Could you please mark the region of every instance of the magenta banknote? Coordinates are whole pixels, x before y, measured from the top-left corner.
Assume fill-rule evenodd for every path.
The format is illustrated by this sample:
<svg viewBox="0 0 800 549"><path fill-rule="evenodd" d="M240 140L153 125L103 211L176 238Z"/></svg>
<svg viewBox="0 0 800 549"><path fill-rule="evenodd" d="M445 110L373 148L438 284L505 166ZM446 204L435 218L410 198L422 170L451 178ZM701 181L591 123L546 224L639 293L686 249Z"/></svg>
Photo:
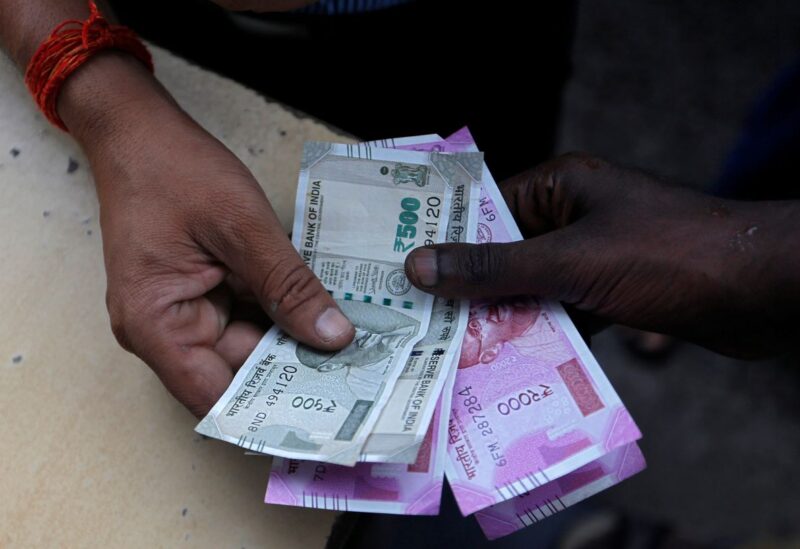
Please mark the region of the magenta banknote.
<svg viewBox="0 0 800 549"><path fill-rule="evenodd" d="M560 304L528 297L501 301L473 302L457 372L449 422L447 477L462 513L466 515L532 491L640 438L641 434L588 348ZM490 173L484 169L478 221L477 242L508 242L523 239ZM448 151L477 150L469 131L465 128L448 138Z"/></svg>
<svg viewBox="0 0 800 549"><path fill-rule="evenodd" d="M525 509L537 496L579 485L567 479L590 478L577 471L611 471L612 456L619 456L622 447L628 448L630 464L625 475L605 475L580 491L571 488L562 500L567 506L609 486L645 467L638 448L630 443L642 436L560 305L528 298L499 302L474 303L458 367L448 423L442 422L441 405L446 419L448 406L440 401L423 449L415 465L360 464L353 468L275 459L266 501L270 503L390 513L431 514L437 511L441 486L440 457L444 445L439 438L448 430L447 474L462 513L469 514L484 509L483 515L505 517L511 509ZM488 170L484 170L478 233L478 242L505 242L522 238ZM388 141L383 146L459 152L476 148L466 128L445 140L413 145L430 137ZM486 532L489 536L500 537L532 522L521 520ZM535 518L562 506L552 505ZM451 381L442 394L449 399Z"/></svg>
<svg viewBox="0 0 800 549"><path fill-rule="evenodd" d="M581 501L613 486L644 469L646 465L644 457L635 442L614 450L603 457L543 486L504 502L490 507L476 513L476 517L483 531L490 540L508 535L518 530L534 524Z"/></svg>

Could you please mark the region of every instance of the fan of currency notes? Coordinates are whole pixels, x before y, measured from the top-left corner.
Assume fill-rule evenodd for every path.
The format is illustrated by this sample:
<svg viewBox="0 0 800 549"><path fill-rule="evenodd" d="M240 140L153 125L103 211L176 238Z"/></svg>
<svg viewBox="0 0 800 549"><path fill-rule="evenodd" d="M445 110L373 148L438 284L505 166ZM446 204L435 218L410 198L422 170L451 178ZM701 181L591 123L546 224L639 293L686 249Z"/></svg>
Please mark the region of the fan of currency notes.
<svg viewBox="0 0 800 549"><path fill-rule="evenodd" d="M431 297L412 286L403 272L404 258L415 247L446 242L511 242L522 237L467 128L445 139L432 135L351 145L311 142L304 147L296 201L293 244L357 329L354 341L340 352L321 352L296 342L276 326L266 334L238 372L231 385L195 431L243 447L252 452L274 455L265 501L269 503L335 510L420 515L438 514L445 475L463 515L474 514L490 540L531 525L644 469L645 460L636 442L642 435L560 304L529 297L495 301L462 301Z"/></svg>

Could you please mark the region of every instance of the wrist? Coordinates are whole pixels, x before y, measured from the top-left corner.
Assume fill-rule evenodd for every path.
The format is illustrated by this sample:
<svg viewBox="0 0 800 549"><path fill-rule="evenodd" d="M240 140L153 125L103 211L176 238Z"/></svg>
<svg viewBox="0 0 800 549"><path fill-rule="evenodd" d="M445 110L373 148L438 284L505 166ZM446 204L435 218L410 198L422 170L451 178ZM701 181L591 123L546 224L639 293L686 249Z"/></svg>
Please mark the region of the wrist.
<svg viewBox="0 0 800 549"><path fill-rule="evenodd" d="M62 88L58 101L58 112L71 134L81 145L91 158L96 149L112 144L124 135L134 133L152 120L163 117L167 113L181 112L176 103L150 72L135 58L123 52L105 51L92 58L69 77Z"/></svg>
<svg viewBox="0 0 800 549"><path fill-rule="evenodd" d="M727 340L728 349L723 351L735 356L746 357L770 356L780 353L797 336L800 325L794 318L800 303L800 257L795 250L800 238L800 208L793 202L748 202L728 201L728 207L722 210L727 217L717 239L719 250L715 280L721 283L722 292L718 294L713 311L717 313L709 328L735 335Z"/></svg>
<svg viewBox="0 0 800 549"><path fill-rule="evenodd" d="M800 324L794 318L800 305L800 255L797 250L800 243L800 202L794 201L751 202L753 217L759 221L751 223L748 229L752 236L762 233L760 241L754 241L759 265L758 277L764 299L763 305L777 321L791 325L796 330ZM789 326L782 326L784 330Z"/></svg>

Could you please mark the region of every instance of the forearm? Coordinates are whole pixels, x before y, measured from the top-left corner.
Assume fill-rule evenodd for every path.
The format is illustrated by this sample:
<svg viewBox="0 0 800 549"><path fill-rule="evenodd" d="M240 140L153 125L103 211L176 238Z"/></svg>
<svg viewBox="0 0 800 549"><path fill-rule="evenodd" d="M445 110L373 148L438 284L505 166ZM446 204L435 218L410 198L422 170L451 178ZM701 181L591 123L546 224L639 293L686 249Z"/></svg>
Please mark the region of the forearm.
<svg viewBox="0 0 800 549"><path fill-rule="evenodd" d="M147 121L161 119L164 124L169 123L171 114L182 116L182 112L168 93L138 60L124 52L106 51L94 57L67 80L59 96L58 111L72 135L82 146L90 157L103 149L106 144L113 146L123 136L127 139L134 138L138 132L158 132L158 127L154 127Z"/></svg>
<svg viewBox="0 0 800 549"><path fill-rule="evenodd" d="M762 300L761 306L767 318L769 318L777 336L786 340L800 335L800 259L800 201L777 201L775 202L754 202L748 204L752 217L731 240L731 246L734 251L739 250L747 254L749 248L753 250L752 257L757 258L744 267L753 269L758 274L755 278L757 291L752 292L756 299Z"/></svg>
<svg viewBox="0 0 800 549"><path fill-rule="evenodd" d="M0 45L23 72L39 45L52 31L59 23L70 19L85 20L89 15L88 2L84 0L0 0ZM102 2L97 3L107 13Z"/></svg>
<svg viewBox="0 0 800 549"><path fill-rule="evenodd" d="M167 93L140 62L125 52L109 50L95 55L66 80L58 99L58 113L74 137L90 154L97 144L111 141L115 133L135 130L137 120L143 120L156 111L170 110L175 113L180 111ZM38 47L59 23L72 19L82 21L89 17L88 0L0 0L0 44L23 72ZM105 17L111 20L110 11L102 1L97 3Z"/></svg>

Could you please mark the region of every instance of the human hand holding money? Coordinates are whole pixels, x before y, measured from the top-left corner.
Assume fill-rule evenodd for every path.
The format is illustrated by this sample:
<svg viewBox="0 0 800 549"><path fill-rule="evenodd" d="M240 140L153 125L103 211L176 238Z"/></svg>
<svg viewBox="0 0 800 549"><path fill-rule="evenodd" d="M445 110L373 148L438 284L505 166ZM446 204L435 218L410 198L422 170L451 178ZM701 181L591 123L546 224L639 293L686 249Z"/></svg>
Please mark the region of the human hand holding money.
<svg viewBox="0 0 800 549"><path fill-rule="evenodd" d="M756 211L750 203L719 199L683 188L669 186L638 170L618 167L586 154L567 154L520 175L499 186L528 240L512 243L495 243L473 246L445 244L415 251L407 260L409 275L414 284L438 296L467 298L536 295L562 301L606 324L614 323L680 337L725 354L742 357L775 354L788 341L791 322L779 321L776 307L766 315L762 304L770 299L763 290L767 279L756 265L767 264L754 241L785 240L782 232L771 229L763 211Z"/></svg>
<svg viewBox="0 0 800 549"><path fill-rule="evenodd" d="M232 152L178 109L172 100L157 94L152 104L115 95L113 101L137 107L115 110L120 119L102 125L126 130L90 133L114 135L110 140L94 136L88 149L101 206L101 223L107 279L107 303L112 330L120 344L147 363L171 393L195 415L203 416L229 385L235 372L263 334L262 327L236 315L239 293L246 293L265 314L300 341L318 348L336 350L353 340L353 328L292 246L257 180ZM236 292L227 282L236 280Z"/></svg>
<svg viewBox="0 0 800 549"><path fill-rule="evenodd" d="M355 464L416 343L425 336L432 315L433 297L410 286L403 269L404 258L412 248L445 240L451 203L459 199L456 190L471 186L481 177L482 154L472 152L459 155L377 149L363 146L307 143L304 150L297 199L293 241L301 256L357 328L355 340L341 352L320 352L291 339L277 327L269 331L238 373L231 386L197 428L200 433L234 443L252 450L295 459L313 459L348 465Z"/></svg>

